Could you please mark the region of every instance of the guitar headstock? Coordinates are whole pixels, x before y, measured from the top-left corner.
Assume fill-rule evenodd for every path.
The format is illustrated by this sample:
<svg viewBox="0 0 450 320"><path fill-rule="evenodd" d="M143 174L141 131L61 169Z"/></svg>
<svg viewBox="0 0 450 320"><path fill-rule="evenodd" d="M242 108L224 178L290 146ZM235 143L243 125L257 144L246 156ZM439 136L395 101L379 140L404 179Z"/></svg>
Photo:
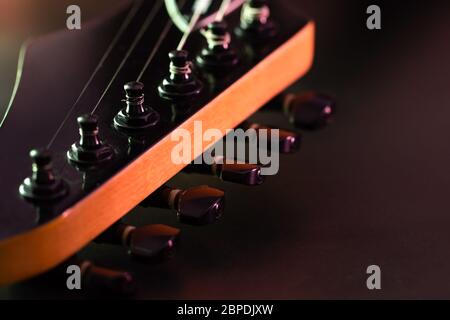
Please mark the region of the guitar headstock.
<svg viewBox="0 0 450 320"><path fill-rule="evenodd" d="M153 1L135 1L124 10L91 24L78 33L59 32L29 44L23 55L23 71L13 101L0 129L2 198L0 202L0 285L19 281L49 270L73 255L94 239L120 243L134 229L117 223L122 217L139 204L175 209L182 222L199 225L213 222L222 216L224 194L220 190L204 187L181 190L165 186L166 182L182 170L209 171L231 181L253 185L263 182L258 164L195 166L187 165L202 155L213 143L222 139L229 130L237 127L263 129L243 122L307 72L312 64L314 52L314 23L305 19L283 20L283 7L271 2L257 0L223 2L200 17L185 38L179 28L188 28L188 21L169 17L163 0ZM156 237L165 241L152 245L154 252L166 251L178 236L178 230L162 227L139 229L132 243L125 241L138 254L146 243L145 237ZM174 131L195 134L200 122L203 132L211 128L220 133L199 145L192 143L184 155L189 160L181 163L173 160L173 152L180 142L173 138ZM331 106L312 113L295 105L307 103L288 97L285 110L304 127L319 125L332 113ZM280 136L287 151L299 141L287 132L281 132ZM181 12L191 17L192 1L182 1ZM313 96L308 103L327 105L326 97ZM113 225L117 232L105 231Z"/></svg>

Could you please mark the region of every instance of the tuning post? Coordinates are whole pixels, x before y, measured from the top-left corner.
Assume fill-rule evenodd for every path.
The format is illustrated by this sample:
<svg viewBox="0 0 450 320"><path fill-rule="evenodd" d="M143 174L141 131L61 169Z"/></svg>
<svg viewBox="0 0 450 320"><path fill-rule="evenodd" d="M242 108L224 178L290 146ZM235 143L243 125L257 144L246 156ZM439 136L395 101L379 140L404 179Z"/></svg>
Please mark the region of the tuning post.
<svg viewBox="0 0 450 320"><path fill-rule="evenodd" d="M160 121L160 116L158 112L144 104L144 85L140 82L129 82L124 85L126 107L119 112L114 119L114 126L119 130L131 133L138 132L154 127Z"/></svg>
<svg viewBox="0 0 450 320"><path fill-rule="evenodd" d="M95 240L98 243L103 243L123 246L128 249L130 255L137 258L148 260L164 260L171 258L175 255L176 247L179 241L180 231L181 230L160 224L155 224L138 227L122 223L116 223Z"/></svg>
<svg viewBox="0 0 450 320"><path fill-rule="evenodd" d="M58 281L58 283L64 283L67 279L68 275L67 271L70 266L77 266L80 271L80 285L83 292L92 293L104 293L116 295L122 295L126 296L134 294L136 291L136 284L132 275L128 272L116 270L98 266L91 261L82 259L77 256L73 256L52 270L44 276L46 280L54 281Z"/></svg>
<svg viewBox="0 0 450 320"><path fill-rule="evenodd" d="M291 123L296 127L307 130L313 130L321 128L327 125L331 120L335 112L336 106L335 101L330 97L326 95L313 92L308 92L300 95L292 94L287 94L283 100L283 111L289 118Z"/></svg>
<svg viewBox="0 0 450 320"><path fill-rule="evenodd" d="M169 53L170 64L169 69L169 74L163 81L158 88L158 91L161 98L176 102L183 100L192 98L198 95L201 91L203 86L193 73L192 66L192 62L188 60L188 52L184 50L176 50Z"/></svg>
<svg viewBox="0 0 450 320"><path fill-rule="evenodd" d="M197 57L197 64L208 71L221 71L236 65L239 61L236 51L231 46L231 36L228 30L227 24L223 21L217 21L208 25L203 34L205 37L208 45L203 49Z"/></svg>
<svg viewBox="0 0 450 320"><path fill-rule="evenodd" d="M20 195L25 199L31 202L49 202L57 200L65 196L68 192L68 188L65 182L54 173L51 155L48 150L40 149L35 149L30 152L30 156L32 160L32 175L24 180L19 189Z"/></svg>
<svg viewBox="0 0 450 320"><path fill-rule="evenodd" d="M189 173L194 173L212 175L217 177L224 181L236 183L251 186L256 186L262 184L265 179L261 172L261 167L260 165L244 163L237 163L233 160L227 160L222 157L216 156L213 164L205 164L207 163L198 164L192 163L184 169L184 172Z"/></svg>
<svg viewBox="0 0 450 320"><path fill-rule="evenodd" d="M225 204L224 191L206 186L194 187L184 190L163 186L156 191L140 204L144 207L153 207L176 210L179 222L191 225L202 225L213 224L222 218Z"/></svg>
<svg viewBox="0 0 450 320"><path fill-rule="evenodd" d="M105 143L100 139L99 135L98 118L94 115L87 114L78 117L77 121L79 126L80 140L72 145L67 153L67 157L71 163L80 168L89 168L103 163L114 157L114 150L110 145Z"/></svg>
<svg viewBox="0 0 450 320"><path fill-rule="evenodd" d="M132 276L129 272L119 271L97 266L91 262L86 260L81 262L82 274L82 281L88 290L106 290L112 293L123 295L132 295L136 290L136 285Z"/></svg>
<svg viewBox="0 0 450 320"><path fill-rule="evenodd" d="M236 31L236 35L247 38L251 41L256 42L275 36L277 32L277 27L270 17L270 9L267 0L246 0L241 9L240 26Z"/></svg>

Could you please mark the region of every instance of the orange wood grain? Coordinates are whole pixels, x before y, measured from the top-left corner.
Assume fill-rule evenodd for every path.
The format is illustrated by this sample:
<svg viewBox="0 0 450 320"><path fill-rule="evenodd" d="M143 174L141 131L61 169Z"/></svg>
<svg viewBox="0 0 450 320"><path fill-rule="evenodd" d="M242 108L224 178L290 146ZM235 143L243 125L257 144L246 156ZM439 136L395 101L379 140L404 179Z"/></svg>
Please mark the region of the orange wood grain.
<svg viewBox="0 0 450 320"><path fill-rule="evenodd" d="M133 162L90 195L49 223L28 232L0 242L0 286L26 279L49 270L80 250L108 227L127 213L159 187L183 169L184 165L174 165L171 160L171 153L174 146L178 144L168 136ZM194 121L202 121L203 129L216 128L224 132L235 127L251 115L272 98L306 73L312 65L314 54L314 45L315 25L311 21L298 33L201 110L179 126L193 133ZM192 151L192 160L202 153Z"/></svg>

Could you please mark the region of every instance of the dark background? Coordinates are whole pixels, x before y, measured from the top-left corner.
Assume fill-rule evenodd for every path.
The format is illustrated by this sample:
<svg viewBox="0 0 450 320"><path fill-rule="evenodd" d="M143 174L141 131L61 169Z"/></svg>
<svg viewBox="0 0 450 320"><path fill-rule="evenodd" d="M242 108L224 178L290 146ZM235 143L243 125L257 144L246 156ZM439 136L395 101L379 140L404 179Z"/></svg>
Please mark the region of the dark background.
<svg viewBox="0 0 450 320"><path fill-rule="evenodd" d="M121 248L91 245L81 254L101 265L133 272L139 281L140 291L136 298L179 299L207 299L394 298L410 299L423 298L450 298L449 209L450 174L448 168L450 157L449 139L450 97L448 78L450 74L449 4L437 1L337 1L283 1L284 5L314 18L317 23L317 53L313 70L291 90L298 91L314 89L336 96L338 112L334 123L323 131L304 134L304 146L298 154L281 157L281 169L279 175L270 178L262 187L250 188L221 182L208 178L180 174L170 183L179 187L206 183L227 190L227 211L223 221L217 225L200 228L181 226L183 233L182 245L175 259L162 265L143 265L129 259ZM1 298L80 298L66 289L27 283L0 289ZM163 211L138 209L126 219L138 224L158 222L178 226L175 218ZM366 29L366 9L369 4L379 4L382 10L382 30L370 31ZM366 267L373 264L380 265L382 273L382 291L369 291L366 287ZM254 117L257 121L289 128L287 121L280 115L260 113Z"/></svg>

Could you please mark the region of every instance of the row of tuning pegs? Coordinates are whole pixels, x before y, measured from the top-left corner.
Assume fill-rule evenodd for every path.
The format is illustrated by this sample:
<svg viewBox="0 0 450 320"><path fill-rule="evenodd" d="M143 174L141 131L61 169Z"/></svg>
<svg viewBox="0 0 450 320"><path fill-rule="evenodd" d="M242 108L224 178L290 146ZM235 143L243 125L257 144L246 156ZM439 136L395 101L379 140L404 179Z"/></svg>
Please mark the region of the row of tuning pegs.
<svg viewBox="0 0 450 320"><path fill-rule="evenodd" d="M225 205L224 191L206 186L193 187L184 190L167 186L162 186L140 204L144 207L154 207L168 209L176 215L181 223L195 226L212 224L222 219ZM157 261L169 259L175 254L181 231L176 228L158 224L143 226L133 226L122 222L118 222L94 240L97 243L122 246L134 258L147 261ZM327 96L315 93L309 93L301 95L286 94L273 101L267 108L282 111L296 128L304 130L311 130L323 127L330 121L335 109L334 101ZM84 115L77 118L80 134L80 140L74 143L67 152L67 158L77 169L84 170L98 166L112 159L115 155L113 147L102 140L99 131L98 118L94 115ZM56 201L68 194L68 185L52 171L52 157L46 150L34 150L30 153L33 163L33 173L20 185L20 194L27 200L32 202L47 201ZM180 50L169 52L170 65L168 74L158 87L158 93L161 98L176 104L182 104L200 94L204 85L196 76L187 51ZM120 110L114 118L113 125L119 131L131 137L144 134L156 126L160 121L160 114L144 103L144 85L139 82L131 82L124 85L126 106ZM225 22L214 22L204 30L206 45L195 59L196 65L207 73L215 74L225 72L238 64L240 57L233 48L229 31ZM217 161L212 164L192 164L185 168L183 172L211 175L225 181L252 186L260 185L265 180L261 172L261 166L257 164L237 163L233 160ZM273 36L277 31L276 25L270 18L270 11L265 0L248 0L243 7L241 15L241 24L235 33L241 37L245 37L251 42L257 42ZM75 259L71 262L79 265L82 270L83 280L87 287L104 288L112 292L125 293L131 292L133 287L133 278L128 272L116 271L95 266L92 262ZM300 148L302 138L299 133L289 130L279 130L279 150L283 153L293 153ZM242 129L271 130L271 127L246 121L239 125Z"/></svg>
<svg viewBox="0 0 450 320"><path fill-rule="evenodd" d="M121 222L117 222L94 240L95 243L119 246L123 247L134 259L147 263L154 263L163 262L174 257L181 234L180 229L160 224L153 224L142 226L135 226ZM174 212L181 223L196 226L212 224L218 221L223 216L225 202L224 191L206 186L201 186L184 189L179 189L163 186L142 202L141 206L146 208L152 207L168 209ZM81 286L85 292L105 292L122 295L129 295L135 292L136 286L133 276L129 272L115 270L97 266L90 261L83 260L76 257L72 257L46 275L61 281L63 276L67 277L66 271L67 266L77 265L81 271Z"/></svg>
<svg viewBox="0 0 450 320"><path fill-rule="evenodd" d="M329 123L335 111L335 104L332 98L322 94L310 93L300 95L288 94L277 99L268 105L268 109L283 111L295 127L306 130L318 129ZM52 169L52 156L47 150L32 150L30 154L33 164L32 175L24 180L19 190L21 195L27 200L32 202L47 201L55 201L65 196L68 192L68 186L61 178L55 175ZM92 115L78 117L78 122L80 129L80 140L73 144L67 153L68 160L76 165L89 167L95 164L100 164L112 158L114 154L113 147L102 141L99 134L98 121L96 117ZM260 166L251 164L237 164L232 160L210 165L190 165L184 171L215 175L223 180L250 185L262 184L263 178L260 174ZM279 130L279 149L281 153L291 153L297 151L300 147L302 138L300 133L287 130ZM251 128L257 130L271 130L270 127L245 121L239 126L245 130Z"/></svg>
<svg viewBox="0 0 450 320"><path fill-rule="evenodd" d="M67 160L80 171L86 171L101 166L115 157L114 147L101 139L97 115L89 114L77 118L80 135L80 140L72 144L67 152ZM33 164L33 174L24 180L19 189L21 196L31 202L55 202L68 194L68 185L52 172L52 157L47 150L33 150L30 154ZM139 82L131 82L124 85L126 106L118 112L113 121L114 127L132 138L141 135L145 135L160 122L160 114L144 103L144 85ZM192 70L193 63L189 60L187 51L177 50L169 53L170 64L168 74L157 89L161 98L176 104L184 103L200 93L203 86ZM334 105L331 99L323 95L315 94L308 94L300 96L286 95L277 105L289 118L294 125L301 129L313 129L322 126L328 122L334 110ZM204 31L207 44L196 59L197 65L207 72L219 71L224 72L229 71L239 58L232 45L230 33L224 21L214 21ZM235 33L253 43L272 37L278 28L271 18L268 2L264 0L246 0L241 12L241 22ZM255 185L262 182L257 166L244 166L219 165L211 167L211 172L224 180ZM288 153L296 151L300 147L301 139L300 134L281 129L279 139L281 152ZM244 128L263 129L270 129L265 126L245 122L240 125ZM210 168L196 168L192 170L207 173Z"/></svg>
<svg viewBox="0 0 450 320"><path fill-rule="evenodd" d="M59 288L62 284L66 284L67 288L74 288L82 290L83 293L92 294L104 294L122 296L126 296L134 294L137 289L137 284L133 276L130 272L112 269L107 267L100 266L89 260L83 259L76 255L71 257L52 270L41 277L47 283L55 283ZM80 271L75 282L69 284L71 274L75 272L74 266Z"/></svg>
<svg viewBox="0 0 450 320"><path fill-rule="evenodd" d="M225 195L223 191L209 186L201 186L184 189L175 188L165 185L157 190L139 205L145 208L149 207L167 209L178 217L180 223L189 225L198 226L213 224L222 218L225 206ZM94 240L95 243L120 246L124 248L129 255L140 262L161 262L172 258L176 253L181 233L181 229L159 224L136 226L130 225L123 222L117 222ZM268 105L268 109L283 109L294 125L300 128L310 130L321 128L329 122L334 111L334 102L328 96L309 93L301 96L286 95L281 106L276 104ZM97 266L90 261L74 260L70 263L75 263L81 267L83 287L90 291L97 291L102 290L115 294L131 294L135 292L136 286L133 276L128 272L109 269ZM265 180L261 173L261 166L254 164L246 164L220 160L216 163L210 164L191 164L184 169L184 173L193 173L211 175L226 181L251 186L259 185ZM281 130L279 135L280 151L286 153L291 153L298 150L302 137L298 133L287 130ZM246 121L239 126L244 129L252 128L256 130L272 128L263 125L251 123ZM304 113L310 117L303 117Z"/></svg>
<svg viewBox="0 0 450 320"><path fill-rule="evenodd" d="M166 185L159 188L139 205L144 208L155 208L168 209L176 215L180 223L193 226L201 226L213 224L220 220L223 216L225 205L225 195L222 190L206 186L200 186L183 189L172 188ZM179 239L180 230L175 228L163 225L150 225L138 227L129 225L122 222L118 222L97 238L94 242L115 245L124 246L133 257L144 260L163 260L172 257Z"/></svg>

